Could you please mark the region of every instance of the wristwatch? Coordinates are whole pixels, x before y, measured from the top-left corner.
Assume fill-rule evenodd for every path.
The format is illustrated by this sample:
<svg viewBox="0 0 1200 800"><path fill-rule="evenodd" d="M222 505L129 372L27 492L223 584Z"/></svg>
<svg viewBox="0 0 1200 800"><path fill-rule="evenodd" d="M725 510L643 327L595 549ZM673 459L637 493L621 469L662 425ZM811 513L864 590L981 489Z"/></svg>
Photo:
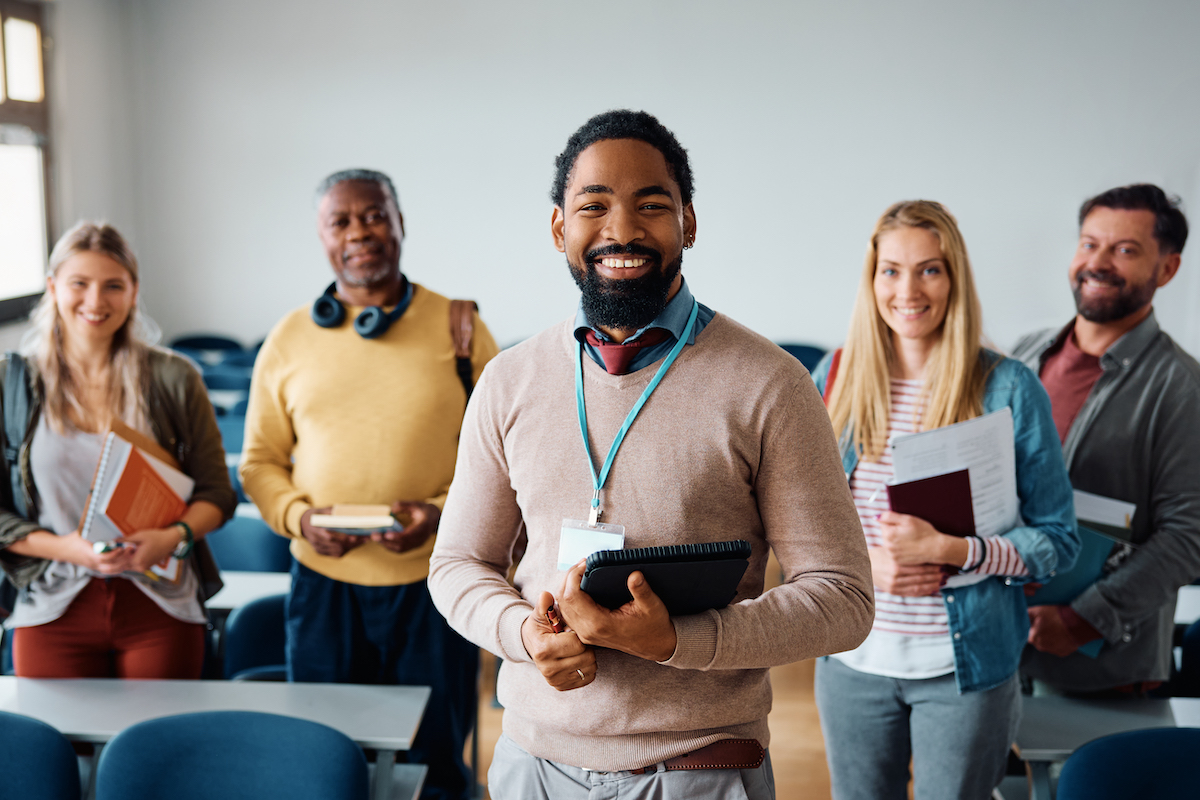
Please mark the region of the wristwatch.
<svg viewBox="0 0 1200 800"><path fill-rule="evenodd" d="M194 535L190 526L185 522L181 520L171 524L182 529L183 535L181 540L172 553L172 556L177 559L182 559L187 557L190 553L193 547L194 541Z"/></svg>

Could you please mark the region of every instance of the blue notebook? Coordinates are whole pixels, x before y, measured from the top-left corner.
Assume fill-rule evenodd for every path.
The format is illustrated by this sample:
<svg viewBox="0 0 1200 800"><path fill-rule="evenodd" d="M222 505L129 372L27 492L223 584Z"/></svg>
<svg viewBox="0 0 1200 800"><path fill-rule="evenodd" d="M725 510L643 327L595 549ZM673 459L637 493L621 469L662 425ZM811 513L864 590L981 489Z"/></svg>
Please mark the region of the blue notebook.
<svg viewBox="0 0 1200 800"><path fill-rule="evenodd" d="M1071 569L1058 572L1055 576L1040 587L1034 595L1028 598L1027 605L1067 605L1103 575L1102 568L1114 546L1114 540L1080 524L1078 528L1082 546L1076 561ZM1079 648L1079 652L1093 658L1097 657L1103 644L1104 639L1097 639Z"/></svg>

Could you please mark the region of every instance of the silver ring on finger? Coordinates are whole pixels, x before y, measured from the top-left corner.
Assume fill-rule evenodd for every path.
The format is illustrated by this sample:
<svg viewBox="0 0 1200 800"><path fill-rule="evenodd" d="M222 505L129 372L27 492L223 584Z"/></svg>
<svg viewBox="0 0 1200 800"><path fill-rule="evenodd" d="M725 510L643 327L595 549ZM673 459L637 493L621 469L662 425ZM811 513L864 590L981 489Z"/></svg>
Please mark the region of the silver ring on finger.
<svg viewBox="0 0 1200 800"><path fill-rule="evenodd" d="M581 681L586 681L586 678L584 674L581 669L577 669L576 671Z"/></svg>

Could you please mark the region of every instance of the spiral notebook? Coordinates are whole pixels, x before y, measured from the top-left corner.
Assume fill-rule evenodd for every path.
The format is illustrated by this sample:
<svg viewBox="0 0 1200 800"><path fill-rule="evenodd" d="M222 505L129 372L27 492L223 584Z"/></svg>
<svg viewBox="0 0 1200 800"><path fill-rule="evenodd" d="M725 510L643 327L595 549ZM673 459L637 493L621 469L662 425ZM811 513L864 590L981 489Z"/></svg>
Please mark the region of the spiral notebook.
<svg viewBox="0 0 1200 800"><path fill-rule="evenodd" d="M143 530L165 526L179 519L185 511L194 486L193 480L162 457L171 458L156 444L121 423L115 423L106 436L81 523L81 535L92 542L106 542ZM155 575L173 581L179 579L179 560L169 557L150 568Z"/></svg>
<svg viewBox="0 0 1200 800"><path fill-rule="evenodd" d="M628 576L634 571L641 571L651 589L658 595L672 615L685 615L726 607L736 595L738 586L746 570L751 552L751 545L745 539L719 542L617 550L600 550L588 556L581 586L598 604L611 609L618 608L632 599L627 587Z"/></svg>

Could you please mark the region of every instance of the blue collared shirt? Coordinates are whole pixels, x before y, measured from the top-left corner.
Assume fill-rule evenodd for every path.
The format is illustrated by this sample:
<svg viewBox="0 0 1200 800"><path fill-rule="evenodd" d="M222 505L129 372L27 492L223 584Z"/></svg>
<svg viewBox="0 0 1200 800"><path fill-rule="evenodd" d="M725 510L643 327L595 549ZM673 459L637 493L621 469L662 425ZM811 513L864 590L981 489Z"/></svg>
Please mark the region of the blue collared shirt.
<svg viewBox="0 0 1200 800"><path fill-rule="evenodd" d="M1032 370L1016 360L985 350L982 356L995 367L988 373L981 408L985 415L1007 406L1012 410L1018 494L1022 524L1002 534L1014 544L1030 573L1030 578L992 576L977 584L941 590L953 645L958 692L981 691L1000 685L1016 672L1027 638L1030 623L1022 584L1030 580L1043 581L1073 564L1081 544L1076 529L1072 489L1063 461L1048 395ZM844 467L848 480L859 460L849 427L838 437ZM833 354L827 355L812 373L818 391L824 392Z"/></svg>
<svg viewBox="0 0 1200 800"><path fill-rule="evenodd" d="M687 285L682 279L680 289L663 310L651 323L640 329L625 341L635 340L652 327L666 330L670 335L660 343L641 348L630 364L630 373L655 363L666 356L682 335L691 312L694 298ZM592 360L603 368L605 364L598 349L586 341L586 333L589 328L603 341L612 341L605 333L590 324L580 303L576 316L574 336L583 343L585 351ZM696 337L715 316L715 311L700 303L696 323L688 340L687 345L694 344Z"/></svg>

